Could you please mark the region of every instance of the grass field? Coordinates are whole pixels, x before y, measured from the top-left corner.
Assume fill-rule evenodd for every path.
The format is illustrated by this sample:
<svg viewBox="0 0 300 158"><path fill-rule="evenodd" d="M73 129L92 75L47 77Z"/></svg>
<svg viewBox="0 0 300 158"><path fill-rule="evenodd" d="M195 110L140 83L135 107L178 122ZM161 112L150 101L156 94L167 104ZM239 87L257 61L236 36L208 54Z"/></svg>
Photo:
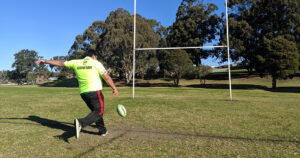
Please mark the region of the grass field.
<svg viewBox="0 0 300 158"><path fill-rule="evenodd" d="M16 86L0 86L0 123L1 127L0 134L0 157L129 157L214 157L300 157L300 79L279 81L277 90L270 89L271 83L268 79L248 78L233 79L233 101L229 101L228 85L226 80L207 80L207 88L198 88L199 80L182 80L181 84L187 86L179 88L167 87L136 87L136 98L131 100L132 90L128 87L119 87L119 98L113 98L110 88L104 88L105 102L104 120L109 131L109 136L101 137L96 135L97 130L93 126L85 128L82 132L79 139L75 139L74 134L73 119L86 116L90 112L81 99L76 88L26 86L22 87ZM129 115L125 119L118 116L115 108L118 103L125 105Z"/></svg>

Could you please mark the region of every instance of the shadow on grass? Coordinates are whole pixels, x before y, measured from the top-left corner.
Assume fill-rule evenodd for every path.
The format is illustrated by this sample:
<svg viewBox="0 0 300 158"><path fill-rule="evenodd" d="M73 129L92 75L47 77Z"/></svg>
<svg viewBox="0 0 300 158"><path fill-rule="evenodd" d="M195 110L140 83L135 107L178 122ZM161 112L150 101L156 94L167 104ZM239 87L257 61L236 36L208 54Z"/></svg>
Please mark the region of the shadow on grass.
<svg viewBox="0 0 300 158"><path fill-rule="evenodd" d="M55 129L58 129L64 131L64 133L53 137L61 139L63 140L68 143L69 143L69 138L75 136L75 129L73 124L72 123L55 121L56 120L51 120L46 118L42 118L37 116L30 116L26 118L0 118L0 120L27 120L35 122L40 124L40 125ZM92 134L98 135L96 134L98 133L89 131L83 130L80 132ZM27 124L29 123L24 123L6 122L0 122L1 123L19 124ZM37 125L32 123L32 124L29 125Z"/></svg>
<svg viewBox="0 0 300 158"><path fill-rule="evenodd" d="M135 86L138 87L175 87L174 84L170 83L136 83ZM132 84L130 84L127 86L132 86Z"/></svg>
<svg viewBox="0 0 300 158"><path fill-rule="evenodd" d="M75 158L78 158L85 157L85 155L91 152L92 152L98 148L102 147L104 145L110 144L119 139L123 137L127 132L126 131L122 133L121 134L114 137L110 139L109 140L109 141L102 143L98 144L98 145L93 147L86 151L75 156Z"/></svg>
<svg viewBox="0 0 300 158"><path fill-rule="evenodd" d="M275 89L266 87L266 86L259 85L243 84L232 84L232 89L243 89L248 90L255 89L259 89L272 92L278 92L295 93L300 93L300 87L278 87ZM205 86L198 84L194 84L186 87L201 88L218 89L228 89L229 87L229 85L227 84L206 84Z"/></svg>
<svg viewBox="0 0 300 158"><path fill-rule="evenodd" d="M207 76L206 79L211 80L228 80L228 72L214 72L216 73L212 73ZM259 75L257 74L252 74L250 75L246 72L231 72L231 78L234 79L249 78L255 77L259 77Z"/></svg>

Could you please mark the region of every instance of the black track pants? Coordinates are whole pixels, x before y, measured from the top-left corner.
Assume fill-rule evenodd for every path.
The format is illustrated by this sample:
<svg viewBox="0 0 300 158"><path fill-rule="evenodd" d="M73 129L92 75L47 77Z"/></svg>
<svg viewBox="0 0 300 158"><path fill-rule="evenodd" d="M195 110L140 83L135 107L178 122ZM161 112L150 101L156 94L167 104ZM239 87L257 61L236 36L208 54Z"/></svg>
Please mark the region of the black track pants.
<svg viewBox="0 0 300 158"><path fill-rule="evenodd" d="M103 119L104 107L104 97L101 91L100 90L98 91L87 93L81 94L82 99L83 99L91 111L86 117L79 119L78 119L83 128L86 126L90 125L95 122L98 129L101 130L106 130Z"/></svg>

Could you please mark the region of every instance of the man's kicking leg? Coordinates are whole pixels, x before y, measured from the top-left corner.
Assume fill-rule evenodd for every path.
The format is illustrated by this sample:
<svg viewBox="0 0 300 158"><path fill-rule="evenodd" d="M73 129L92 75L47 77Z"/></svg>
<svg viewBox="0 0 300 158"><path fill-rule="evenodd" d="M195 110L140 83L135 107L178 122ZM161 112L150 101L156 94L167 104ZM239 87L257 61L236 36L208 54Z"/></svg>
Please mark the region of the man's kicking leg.
<svg viewBox="0 0 300 158"><path fill-rule="evenodd" d="M81 128L83 128L95 122L98 129L99 129L99 133L100 135L104 135L107 133L106 129L104 125L103 117L104 107L104 98L101 92L102 91L95 91L97 92L93 92L84 94L81 95L82 98L90 109L91 109L91 113L90 113L84 118L79 119L75 119L76 133L76 139L77 137L78 139ZM78 129L76 124L76 123L78 124Z"/></svg>

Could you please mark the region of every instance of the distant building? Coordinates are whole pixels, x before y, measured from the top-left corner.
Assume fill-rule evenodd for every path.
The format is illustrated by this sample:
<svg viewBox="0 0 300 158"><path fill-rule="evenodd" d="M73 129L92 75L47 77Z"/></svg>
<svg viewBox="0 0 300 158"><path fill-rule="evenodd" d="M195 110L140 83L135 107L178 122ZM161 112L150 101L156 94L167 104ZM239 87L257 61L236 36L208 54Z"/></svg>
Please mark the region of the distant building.
<svg viewBox="0 0 300 158"><path fill-rule="evenodd" d="M242 68L243 67L242 63L237 62L237 63L230 64L230 67L233 68ZM219 69L224 68L228 68L228 63L227 65L222 65L215 68Z"/></svg>
<svg viewBox="0 0 300 158"><path fill-rule="evenodd" d="M58 77L49 77L48 80L53 81L58 80Z"/></svg>

